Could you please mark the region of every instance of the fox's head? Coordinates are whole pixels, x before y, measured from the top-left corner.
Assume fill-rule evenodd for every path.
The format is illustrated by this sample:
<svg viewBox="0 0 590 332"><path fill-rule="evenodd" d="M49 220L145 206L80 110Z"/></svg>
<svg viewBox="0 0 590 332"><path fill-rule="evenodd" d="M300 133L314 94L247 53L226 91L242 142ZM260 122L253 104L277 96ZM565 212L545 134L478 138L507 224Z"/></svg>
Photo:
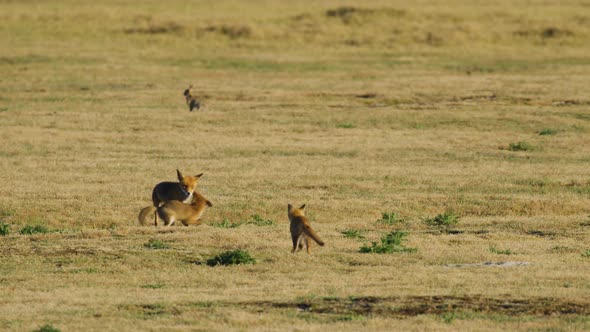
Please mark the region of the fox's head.
<svg viewBox="0 0 590 332"><path fill-rule="evenodd" d="M193 87L193 86L191 83L188 88L183 92L183 94L187 100L187 103L190 98L191 96L191 91L190 91Z"/></svg>
<svg viewBox="0 0 590 332"><path fill-rule="evenodd" d="M177 169L177 174L181 190L184 191L187 196L195 192L199 178L203 175L203 173L193 176L183 176L181 172Z"/></svg>
<svg viewBox="0 0 590 332"><path fill-rule="evenodd" d="M292 217L296 217L305 216L305 210L304 212L305 204L301 205L299 208L295 208L290 204L288 204L288 215L291 220Z"/></svg>

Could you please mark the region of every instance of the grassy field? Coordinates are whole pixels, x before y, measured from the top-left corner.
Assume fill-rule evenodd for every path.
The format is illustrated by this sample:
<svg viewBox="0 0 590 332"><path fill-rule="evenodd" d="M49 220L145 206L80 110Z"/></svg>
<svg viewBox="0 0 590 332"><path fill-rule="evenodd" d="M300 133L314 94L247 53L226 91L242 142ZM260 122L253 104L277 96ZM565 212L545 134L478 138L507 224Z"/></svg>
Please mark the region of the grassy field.
<svg viewBox="0 0 590 332"><path fill-rule="evenodd" d="M0 331L33 331L45 326L63 331L180 330L405 330L409 331L504 330L555 331L590 330L590 53L590 4L586 1L372 1L368 2L316 1L20 1L0 0ZM139 209L151 203L151 190L157 182L175 180L176 168L187 174L203 173L198 190L214 203L199 226L141 227L136 220ZM286 204L307 204L307 215L327 246L312 248L312 254L292 254ZM222 252L243 249L257 261L253 264L209 267L207 261ZM191 82L204 100L206 111L189 113L181 93ZM395 231L398 243L380 248L382 237ZM392 253L360 252L361 246L373 251L390 248Z"/></svg>

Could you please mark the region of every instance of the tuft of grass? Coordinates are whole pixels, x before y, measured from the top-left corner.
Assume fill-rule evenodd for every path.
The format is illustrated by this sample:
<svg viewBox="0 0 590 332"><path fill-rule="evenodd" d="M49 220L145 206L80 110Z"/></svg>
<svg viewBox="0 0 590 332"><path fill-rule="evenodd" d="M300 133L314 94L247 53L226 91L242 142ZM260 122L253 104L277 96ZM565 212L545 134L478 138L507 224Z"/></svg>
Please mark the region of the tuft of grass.
<svg viewBox="0 0 590 332"><path fill-rule="evenodd" d="M457 224L459 221L459 217L454 214L453 212L449 211L446 212L438 215L432 218L427 218L423 221L428 225L431 226L448 227Z"/></svg>
<svg viewBox="0 0 590 332"><path fill-rule="evenodd" d="M240 226L242 224L240 223L235 223L226 218L224 218L222 222L216 223L211 224L211 226L221 228L236 228Z"/></svg>
<svg viewBox="0 0 590 332"><path fill-rule="evenodd" d="M381 254L390 253L402 253L406 252L411 253L418 251L414 248L405 247L402 243L407 235L407 232L401 231L393 231L381 237L381 243L374 241L369 245L363 245L359 250L360 253L377 253Z"/></svg>
<svg viewBox="0 0 590 332"><path fill-rule="evenodd" d="M35 332L61 332L61 330L52 326L52 325L47 324L37 329L32 331Z"/></svg>
<svg viewBox="0 0 590 332"><path fill-rule="evenodd" d="M348 230L341 231L341 235L342 233L345 238L354 238L363 239L365 238L363 234L362 236L362 231L360 230L356 230L350 229Z"/></svg>
<svg viewBox="0 0 590 332"><path fill-rule="evenodd" d="M340 123L342 124L337 124L336 127L337 128L351 129L357 127L354 124L350 123Z"/></svg>
<svg viewBox="0 0 590 332"><path fill-rule="evenodd" d="M558 130L550 128L544 128L537 133L542 136L549 135L556 135L558 132Z"/></svg>
<svg viewBox="0 0 590 332"><path fill-rule="evenodd" d="M68 272L71 273L76 274L81 273L97 273L99 272L98 269L94 268L81 268L77 269L73 269Z"/></svg>
<svg viewBox="0 0 590 332"><path fill-rule="evenodd" d="M238 250L228 251L224 252L206 261L207 266L216 266L221 265L225 266L229 265L254 264L256 261L248 252L240 249L236 249Z"/></svg>
<svg viewBox="0 0 590 332"><path fill-rule="evenodd" d="M154 284L147 284L139 286L142 288L149 289L159 289L165 287L165 284L161 283L158 283Z"/></svg>
<svg viewBox="0 0 590 332"><path fill-rule="evenodd" d="M586 258L590 258L590 249L588 249L584 251L581 255L582 257Z"/></svg>
<svg viewBox="0 0 590 332"><path fill-rule="evenodd" d="M516 143L510 143L508 149L511 151L531 151L535 150L535 147L531 144L525 141L520 141Z"/></svg>
<svg viewBox="0 0 590 332"><path fill-rule="evenodd" d="M501 250L494 247L489 247L489 251L496 254L505 255L512 255L515 253L510 250L511 249Z"/></svg>
<svg viewBox="0 0 590 332"><path fill-rule="evenodd" d="M215 306L215 303L211 301L199 301L195 302L190 302L189 305L201 308L211 308Z"/></svg>
<svg viewBox="0 0 590 332"><path fill-rule="evenodd" d="M10 232L10 225L6 223L2 222L0 222L0 235L3 236L7 236Z"/></svg>
<svg viewBox="0 0 590 332"><path fill-rule="evenodd" d="M41 234L45 234L50 232L50 231L46 226L42 225L27 225L20 229L19 233L24 235Z"/></svg>
<svg viewBox="0 0 590 332"><path fill-rule="evenodd" d="M257 226L270 226L274 225L274 221L270 219L265 219L259 215L257 214L251 215L252 221L248 222L249 224L253 224Z"/></svg>
<svg viewBox="0 0 590 332"><path fill-rule="evenodd" d="M378 223L383 223L389 225L393 225L402 221L397 213L393 212L383 212L382 215L381 219L377 220Z"/></svg>
<svg viewBox="0 0 590 332"><path fill-rule="evenodd" d="M207 27L198 31L199 34L204 33L218 33L232 39L249 38L252 34L252 30L249 26L237 25L211 25Z"/></svg>
<svg viewBox="0 0 590 332"><path fill-rule="evenodd" d="M149 241L144 244L144 247L151 249L167 249L171 247L166 243L160 240L156 239L150 239Z"/></svg>

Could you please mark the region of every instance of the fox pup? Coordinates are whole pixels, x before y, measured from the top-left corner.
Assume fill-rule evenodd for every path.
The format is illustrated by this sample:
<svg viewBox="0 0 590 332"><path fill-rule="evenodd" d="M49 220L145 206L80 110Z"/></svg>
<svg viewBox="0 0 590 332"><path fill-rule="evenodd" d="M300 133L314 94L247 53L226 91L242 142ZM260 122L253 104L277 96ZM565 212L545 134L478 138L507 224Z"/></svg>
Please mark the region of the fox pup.
<svg viewBox="0 0 590 332"><path fill-rule="evenodd" d="M193 86L192 84L184 91L183 95L185 96L186 102L189 107L189 111L192 112L195 107L198 111L201 107L201 103L197 98L193 91L192 90Z"/></svg>
<svg viewBox="0 0 590 332"><path fill-rule="evenodd" d="M212 207L212 203L203 196L197 192L194 192L190 205L181 202L177 200L168 201L161 206L157 208L157 213L164 222L164 225L169 226L173 225L177 221L179 221L186 226L193 224L200 224L200 218L207 207Z"/></svg>
<svg viewBox="0 0 590 332"><path fill-rule="evenodd" d="M310 244L309 238L311 238L321 246L324 246L324 243L311 227L309 220L305 216L304 210L305 204L298 208L294 208L291 204L288 204L288 215L290 222L290 230L293 243L293 247L292 252L294 253L298 249L302 250L305 245L307 253L310 254Z"/></svg>
<svg viewBox="0 0 590 332"><path fill-rule="evenodd" d="M157 208L163 203L167 201L174 200L189 203L192 201L193 194L197 187L197 183L199 179L203 174L203 173L193 176L183 176L181 172L177 169L177 175L179 182L161 182L154 187L152 194L152 201L153 205L143 208L140 212L138 218L141 225L144 225L146 217L150 214L154 213L154 225L157 226L158 220Z"/></svg>

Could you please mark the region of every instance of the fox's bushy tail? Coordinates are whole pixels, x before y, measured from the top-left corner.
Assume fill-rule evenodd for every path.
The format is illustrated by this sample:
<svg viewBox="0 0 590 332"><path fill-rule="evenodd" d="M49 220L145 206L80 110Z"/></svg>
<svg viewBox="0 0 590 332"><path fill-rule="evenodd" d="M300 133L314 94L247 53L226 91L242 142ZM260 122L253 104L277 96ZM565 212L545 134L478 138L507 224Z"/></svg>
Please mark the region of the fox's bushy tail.
<svg viewBox="0 0 590 332"><path fill-rule="evenodd" d="M324 243L315 232L309 225L305 225L303 229L303 232L308 236L314 240L318 245L323 246L324 246Z"/></svg>
<svg viewBox="0 0 590 332"><path fill-rule="evenodd" d="M140 224L141 225L145 225L146 220L147 216L149 216L153 215L156 209L153 205L151 205L146 207L141 210L138 216L138 220Z"/></svg>

